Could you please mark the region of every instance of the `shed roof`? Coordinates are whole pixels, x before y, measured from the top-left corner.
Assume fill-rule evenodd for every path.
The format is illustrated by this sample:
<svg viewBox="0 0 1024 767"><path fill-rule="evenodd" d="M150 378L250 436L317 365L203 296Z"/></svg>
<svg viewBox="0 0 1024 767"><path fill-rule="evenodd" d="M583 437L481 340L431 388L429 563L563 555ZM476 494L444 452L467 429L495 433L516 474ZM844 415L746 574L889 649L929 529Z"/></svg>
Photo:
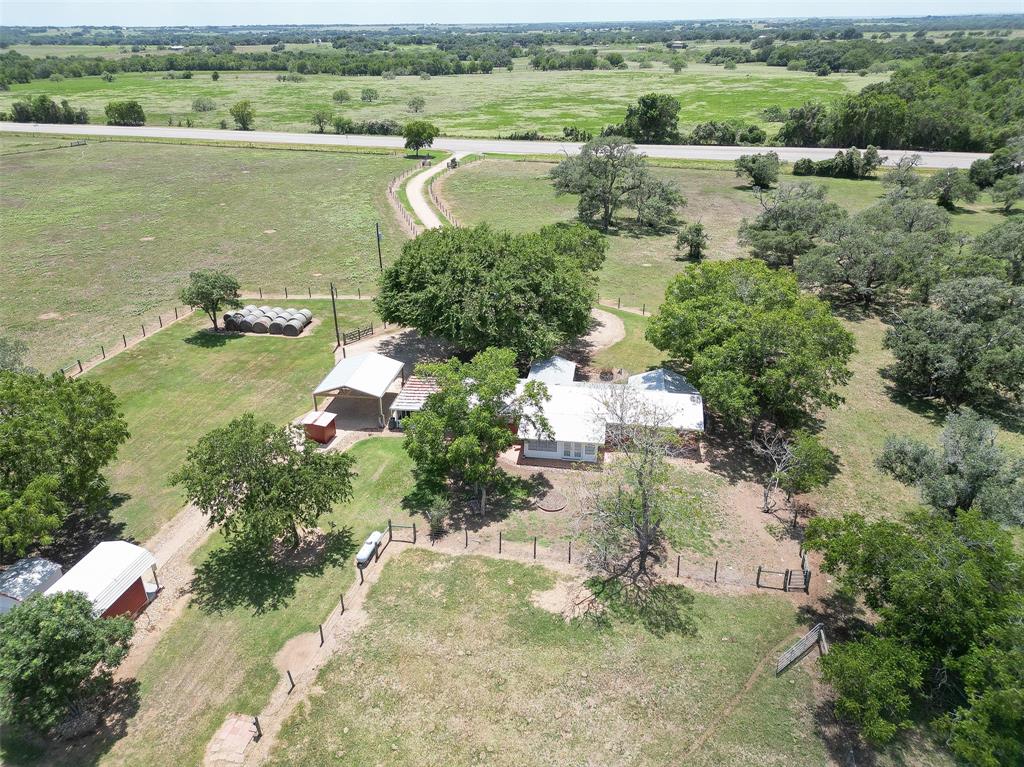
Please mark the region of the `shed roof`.
<svg viewBox="0 0 1024 767"><path fill-rule="evenodd" d="M439 387L435 379L413 375L409 377L401 391L392 404L390 408L392 412L416 412L421 410L430 394L437 392Z"/></svg>
<svg viewBox="0 0 1024 767"><path fill-rule="evenodd" d="M91 602L95 615L102 615L133 583L156 563L154 556L145 549L125 541L107 541L100 543L45 592L47 594L75 591L84 593Z"/></svg>
<svg viewBox="0 0 1024 767"><path fill-rule="evenodd" d="M58 580L61 576L61 569L59 565L47 559L36 557L22 559L16 562L9 568L0 574L0 594L21 602L34 593L43 591Z"/></svg>
<svg viewBox="0 0 1024 767"><path fill-rule="evenodd" d="M402 373L404 366L403 362L375 353L366 353L344 359L335 366L313 391L315 395L336 393L343 389L348 389L379 398L385 393L396 378Z"/></svg>
<svg viewBox="0 0 1024 767"><path fill-rule="evenodd" d="M540 381L546 384L554 384L569 383L573 381L575 376L576 364L570 360L559 356L553 356L546 359L536 361L531 365L527 379Z"/></svg>

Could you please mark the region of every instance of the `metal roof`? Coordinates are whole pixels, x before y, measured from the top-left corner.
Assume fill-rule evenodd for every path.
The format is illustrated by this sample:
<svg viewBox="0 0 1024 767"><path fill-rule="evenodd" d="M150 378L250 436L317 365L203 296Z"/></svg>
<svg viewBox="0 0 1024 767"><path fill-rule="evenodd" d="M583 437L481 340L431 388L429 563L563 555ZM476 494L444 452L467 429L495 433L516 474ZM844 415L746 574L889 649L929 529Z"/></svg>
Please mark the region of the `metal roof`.
<svg viewBox="0 0 1024 767"><path fill-rule="evenodd" d="M141 576L156 564L154 556L145 549L125 541L107 541L99 544L46 591L47 595L63 592L75 591L84 593L92 603L94 614L101 615Z"/></svg>
<svg viewBox="0 0 1024 767"><path fill-rule="evenodd" d="M34 593L42 592L58 580L61 576L61 569L59 565L47 559L35 557L21 559L0 574L0 595L6 596L17 601L23 601Z"/></svg>
<svg viewBox="0 0 1024 767"><path fill-rule="evenodd" d="M413 375L408 378L405 385L390 407L392 412L415 412L420 411L429 395L438 391L439 387L435 379Z"/></svg>
<svg viewBox="0 0 1024 767"><path fill-rule="evenodd" d="M569 383L574 380L576 367L576 363L559 356L553 356L546 359L536 361L531 365L527 380L538 380L546 384L554 384Z"/></svg>
<svg viewBox="0 0 1024 767"><path fill-rule="evenodd" d="M335 366L313 391L315 395L337 393L343 389L348 389L379 398L386 392L395 379L401 375L404 367L403 362L375 353L366 353L344 359Z"/></svg>

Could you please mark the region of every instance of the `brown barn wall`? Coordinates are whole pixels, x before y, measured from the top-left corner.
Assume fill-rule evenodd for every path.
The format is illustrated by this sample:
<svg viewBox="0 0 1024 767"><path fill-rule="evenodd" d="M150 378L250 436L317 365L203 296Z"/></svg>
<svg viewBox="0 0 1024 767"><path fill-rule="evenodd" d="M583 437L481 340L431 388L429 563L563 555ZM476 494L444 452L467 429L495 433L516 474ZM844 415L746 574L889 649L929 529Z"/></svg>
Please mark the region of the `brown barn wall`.
<svg viewBox="0 0 1024 767"><path fill-rule="evenodd" d="M146 606L147 599L144 585L140 576L104 613L102 617L112 617L124 615L134 616Z"/></svg>

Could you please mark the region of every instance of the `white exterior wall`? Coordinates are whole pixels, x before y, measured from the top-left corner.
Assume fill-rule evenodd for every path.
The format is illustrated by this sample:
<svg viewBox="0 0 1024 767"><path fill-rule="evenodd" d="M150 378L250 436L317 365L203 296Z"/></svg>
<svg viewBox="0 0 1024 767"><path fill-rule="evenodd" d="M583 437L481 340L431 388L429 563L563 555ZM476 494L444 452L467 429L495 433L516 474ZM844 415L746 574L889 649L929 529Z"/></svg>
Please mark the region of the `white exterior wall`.
<svg viewBox="0 0 1024 767"><path fill-rule="evenodd" d="M538 441L532 440L523 440L523 456L540 459L591 462L596 462L599 450L599 445L592 443L568 443L560 441L549 441L555 446L554 450L544 450L538 449ZM569 455L565 456L567 445Z"/></svg>

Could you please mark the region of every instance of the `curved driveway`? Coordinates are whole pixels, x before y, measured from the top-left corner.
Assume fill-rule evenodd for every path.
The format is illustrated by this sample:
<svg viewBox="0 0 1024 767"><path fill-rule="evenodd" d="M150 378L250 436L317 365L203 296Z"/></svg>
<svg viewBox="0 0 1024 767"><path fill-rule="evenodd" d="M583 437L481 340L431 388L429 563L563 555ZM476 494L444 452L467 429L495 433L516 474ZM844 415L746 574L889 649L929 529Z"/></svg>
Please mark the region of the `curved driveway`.
<svg viewBox="0 0 1024 767"><path fill-rule="evenodd" d="M437 213L429 204L425 191L426 183L432 178L443 172L447 166L445 162L440 162L427 169L410 177L406 184L406 194L412 208L417 217L426 229L440 228L443 224ZM461 160L465 153L455 153L454 158Z"/></svg>
<svg viewBox="0 0 1024 767"><path fill-rule="evenodd" d="M53 125L0 122L0 131L41 133L103 137L135 137L237 142L403 148L405 143L401 137L226 130L148 126L132 127L93 125ZM824 159L832 157L838 149L822 148L659 145L639 145L638 149L646 155L659 158L732 161L744 154L770 150L777 152L783 161L793 161L805 157ZM497 139L440 138L434 142L434 148L461 154L484 153L517 155L577 153L581 145L573 142L538 141L517 141ZM982 153L934 152L916 152L921 158L921 168L967 168L974 160L987 157ZM911 152L900 150L889 150L882 153L892 162Z"/></svg>

